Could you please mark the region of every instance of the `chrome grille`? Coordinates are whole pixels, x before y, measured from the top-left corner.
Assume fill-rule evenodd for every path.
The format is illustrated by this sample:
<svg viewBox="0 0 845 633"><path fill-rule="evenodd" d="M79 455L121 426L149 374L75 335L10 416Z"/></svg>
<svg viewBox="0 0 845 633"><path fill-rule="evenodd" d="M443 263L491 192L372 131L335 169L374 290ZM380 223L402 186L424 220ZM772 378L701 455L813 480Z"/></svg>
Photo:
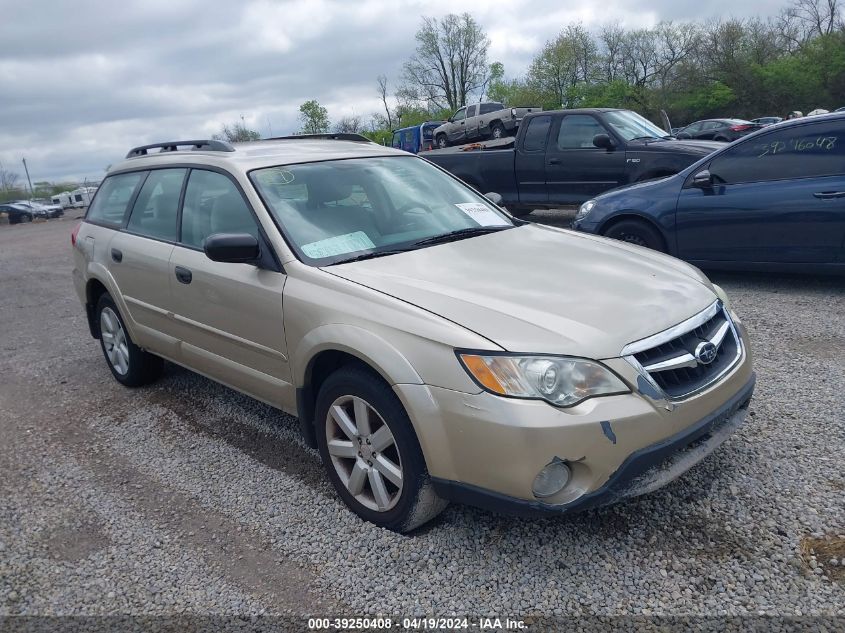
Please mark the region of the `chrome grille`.
<svg viewBox="0 0 845 633"><path fill-rule="evenodd" d="M729 315L720 302L716 302L706 310L685 322L664 332L627 346L622 354L670 399L679 399L699 391L716 381L734 365L741 355L741 343Z"/></svg>

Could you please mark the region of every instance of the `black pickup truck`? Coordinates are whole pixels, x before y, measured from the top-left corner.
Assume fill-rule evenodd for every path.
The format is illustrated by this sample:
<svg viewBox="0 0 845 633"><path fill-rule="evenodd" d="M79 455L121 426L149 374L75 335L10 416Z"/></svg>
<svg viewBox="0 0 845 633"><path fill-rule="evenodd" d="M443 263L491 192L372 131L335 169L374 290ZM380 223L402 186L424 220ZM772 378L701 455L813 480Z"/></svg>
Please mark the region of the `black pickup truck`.
<svg viewBox="0 0 845 633"><path fill-rule="evenodd" d="M630 109L590 108L529 113L525 116L515 138L431 151L424 154L427 159L452 173L480 192L496 192L502 196L502 205L519 216L534 209L579 204L609 189L630 183L674 174L725 144L709 141L678 140Z"/></svg>

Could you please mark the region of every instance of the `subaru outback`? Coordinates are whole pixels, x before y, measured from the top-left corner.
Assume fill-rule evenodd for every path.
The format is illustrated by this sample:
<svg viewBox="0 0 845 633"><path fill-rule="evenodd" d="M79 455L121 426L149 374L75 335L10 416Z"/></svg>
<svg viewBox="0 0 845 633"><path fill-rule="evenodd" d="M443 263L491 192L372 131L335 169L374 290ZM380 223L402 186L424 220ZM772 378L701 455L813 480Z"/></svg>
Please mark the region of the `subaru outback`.
<svg viewBox="0 0 845 633"><path fill-rule="evenodd" d="M755 383L746 332L724 293L696 268L668 256L618 241L522 222L429 161L349 135L317 135L232 145L219 141L170 142L136 148L109 171L72 239L75 287L112 375L123 385L134 388L157 379L167 359L296 416L307 445L317 448L338 496L361 518L397 531L408 531L436 516L450 500L520 515L572 512L649 492L673 479L712 452L743 422Z"/></svg>

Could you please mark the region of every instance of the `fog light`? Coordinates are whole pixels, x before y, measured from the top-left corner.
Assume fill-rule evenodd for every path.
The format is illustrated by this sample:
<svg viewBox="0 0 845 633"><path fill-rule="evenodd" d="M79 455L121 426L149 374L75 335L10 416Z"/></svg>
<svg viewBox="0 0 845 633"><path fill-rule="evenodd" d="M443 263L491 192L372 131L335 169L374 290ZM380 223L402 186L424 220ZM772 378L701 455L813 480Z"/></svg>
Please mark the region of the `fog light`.
<svg viewBox="0 0 845 633"><path fill-rule="evenodd" d="M571 476L571 470L565 462L556 457L553 461L546 465L538 474L535 479L532 487L532 491L535 497L540 498L549 497L561 491L567 484Z"/></svg>

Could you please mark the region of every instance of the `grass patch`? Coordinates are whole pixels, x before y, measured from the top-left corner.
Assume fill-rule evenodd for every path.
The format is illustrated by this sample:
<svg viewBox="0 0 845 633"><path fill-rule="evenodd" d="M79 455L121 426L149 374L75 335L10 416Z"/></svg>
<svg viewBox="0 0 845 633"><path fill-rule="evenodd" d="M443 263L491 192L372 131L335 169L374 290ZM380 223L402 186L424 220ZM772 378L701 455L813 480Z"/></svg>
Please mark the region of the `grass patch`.
<svg viewBox="0 0 845 633"><path fill-rule="evenodd" d="M821 538L804 537L801 541L800 548L801 556L805 564L810 568L810 562L814 557L817 566L821 567L827 576L836 581L845 581L845 543L845 537L836 536ZM832 558L839 562L835 565L831 563Z"/></svg>

